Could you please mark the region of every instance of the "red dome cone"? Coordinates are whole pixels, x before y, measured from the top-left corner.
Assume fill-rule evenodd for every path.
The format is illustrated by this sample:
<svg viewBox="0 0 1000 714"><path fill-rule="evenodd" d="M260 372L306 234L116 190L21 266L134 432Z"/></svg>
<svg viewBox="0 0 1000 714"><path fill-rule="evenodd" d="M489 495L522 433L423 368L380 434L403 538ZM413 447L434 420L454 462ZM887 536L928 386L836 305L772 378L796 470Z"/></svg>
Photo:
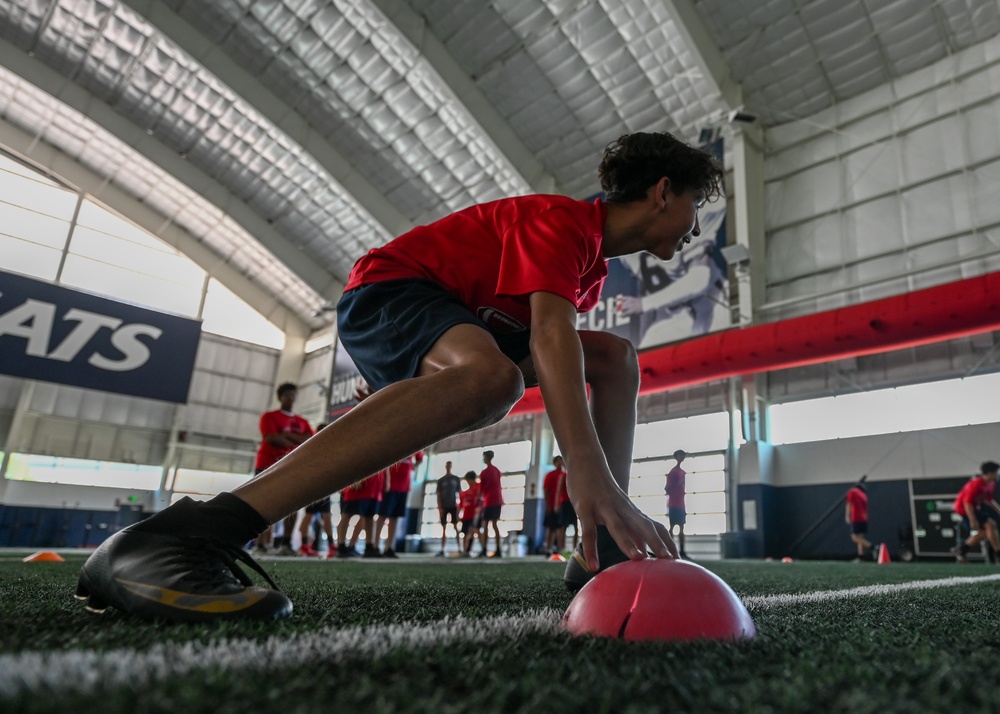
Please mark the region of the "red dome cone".
<svg viewBox="0 0 1000 714"><path fill-rule="evenodd" d="M703 567L688 561L660 559L649 559L641 561L627 561L601 572L582 588L570 604L563 618L563 624L574 635L586 634L636 640L658 640L673 641L750 639L756 635L754 623L742 602L724 581Z"/></svg>

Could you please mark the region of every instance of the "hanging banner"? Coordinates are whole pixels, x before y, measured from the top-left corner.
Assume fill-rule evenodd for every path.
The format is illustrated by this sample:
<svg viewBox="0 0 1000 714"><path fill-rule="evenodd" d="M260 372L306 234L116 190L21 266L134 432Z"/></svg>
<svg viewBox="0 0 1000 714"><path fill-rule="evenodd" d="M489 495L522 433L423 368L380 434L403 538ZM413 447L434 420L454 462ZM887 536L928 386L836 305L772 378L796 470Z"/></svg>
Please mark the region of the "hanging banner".
<svg viewBox="0 0 1000 714"><path fill-rule="evenodd" d="M577 329L608 331L630 340L639 349L645 349L731 327L727 265L720 252L726 244L726 220L727 202L724 195L714 202L705 204L699 215L701 233L666 263L647 253L626 256L609 261L609 271L598 306L590 312L578 316ZM721 139L705 149L722 162L724 145Z"/></svg>
<svg viewBox="0 0 1000 714"><path fill-rule="evenodd" d="M364 382L354 362L340 343L338 334L335 339L334 362L330 397L327 418L328 423L335 421L352 409L358 402L354 396L356 392Z"/></svg>
<svg viewBox="0 0 1000 714"><path fill-rule="evenodd" d="M187 401L201 329L200 321L167 314L14 274L0 272L0 374L180 403Z"/></svg>

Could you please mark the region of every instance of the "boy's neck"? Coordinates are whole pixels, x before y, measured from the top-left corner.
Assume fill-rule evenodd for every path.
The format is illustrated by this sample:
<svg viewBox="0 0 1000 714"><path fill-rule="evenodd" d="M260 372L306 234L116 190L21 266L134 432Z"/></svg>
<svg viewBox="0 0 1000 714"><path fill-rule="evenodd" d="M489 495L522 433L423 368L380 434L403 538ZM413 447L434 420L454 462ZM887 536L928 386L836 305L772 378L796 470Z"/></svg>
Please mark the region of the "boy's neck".
<svg viewBox="0 0 1000 714"><path fill-rule="evenodd" d="M602 252L604 258L608 259L636 253L642 251L641 239L642 233L650 218L652 212L655 208L648 199L624 203L606 203L607 212L603 229Z"/></svg>

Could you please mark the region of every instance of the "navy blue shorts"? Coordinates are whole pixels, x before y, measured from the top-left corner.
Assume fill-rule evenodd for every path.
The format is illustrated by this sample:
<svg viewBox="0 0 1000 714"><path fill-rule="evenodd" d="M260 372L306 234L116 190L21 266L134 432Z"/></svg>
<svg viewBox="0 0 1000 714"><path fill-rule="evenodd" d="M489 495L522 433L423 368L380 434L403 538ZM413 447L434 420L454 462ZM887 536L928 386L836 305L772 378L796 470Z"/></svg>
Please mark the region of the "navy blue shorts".
<svg viewBox="0 0 1000 714"><path fill-rule="evenodd" d="M686 509L682 508L668 508L668 516L671 527L676 526L684 526L686 523Z"/></svg>
<svg viewBox="0 0 1000 714"><path fill-rule="evenodd" d="M408 492L404 491L390 491L383 494L383 499L379 504L378 515L389 518L400 518L406 515L407 500Z"/></svg>
<svg viewBox="0 0 1000 714"><path fill-rule="evenodd" d="M482 511L482 520L485 522L494 521L498 521L500 517L502 506L497 505L497 506L484 507Z"/></svg>
<svg viewBox="0 0 1000 714"><path fill-rule="evenodd" d="M359 499L355 500L342 500L340 508L342 514L363 516L361 517L371 517L376 515L379 501L376 499Z"/></svg>
<svg viewBox="0 0 1000 714"><path fill-rule="evenodd" d="M552 529L557 529L561 527L561 521L559 516L559 512L555 510L546 511L543 524L545 528Z"/></svg>
<svg viewBox="0 0 1000 714"><path fill-rule="evenodd" d="M304 509L307 514L330 513L331 509L331 501L330 497L326 497L311 504Z"/></svg>
<svg viewBox="0 0 1000 714"><path fill-rule="evenodd" d="M458 521L458 507L452 507L450 508L445 508L439 509L440 521L441 525L445 525L449 521L456 525Z"/></svg>
<svg viewBox="0 0 1000 714"><path fill-rule="evenodd" d="M857 521L850 524L852 534L866 534L868 529L868 525L867 521Z"/></svg>
<svg viewBox="0 0 1000 714"><path fill-rule="evenodd" d="M421 361L441 336L449 329L459 324L472 324L488 331L487 325L457 298L433 282L417 279L400 279L376 282L356 288L344 293L337 306L338 333L340 341L369 386L375 391L418 374ZM503 354L517 364L530 355L528 329L512 334L492 334Z"/></svg>
<svg viewBox="0 0 1000 714"><path fill-rule="evenodd" d="M570 524L575 526L577 519L577 515L571 501L566 501L559 505L559 519L562 527L568 527Z"/></svg>
<svg viewBox="0 0 1000 714"><path fill-rule="evenodd" d="M987 521L998 522L998 514L991 508L985 507L981 507L975 511L981 529L985 527ZM971 533L971 526L968 516L963 516L959 527L960 533L963 537L968 537Z"/></svg>

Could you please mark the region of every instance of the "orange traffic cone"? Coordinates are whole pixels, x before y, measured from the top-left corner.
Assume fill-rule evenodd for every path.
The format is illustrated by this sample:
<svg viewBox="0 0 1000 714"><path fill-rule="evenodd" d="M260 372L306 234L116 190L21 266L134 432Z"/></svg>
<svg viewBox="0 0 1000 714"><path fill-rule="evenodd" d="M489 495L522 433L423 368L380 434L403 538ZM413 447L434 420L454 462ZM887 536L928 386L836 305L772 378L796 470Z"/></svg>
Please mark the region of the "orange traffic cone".
<svg viewBox="0 0 1000 714"><path fill-rule="evenodd" d="M548 561L553 562L566 562L566 558L562 554L558 553L554 553L548 557Z"/></svg>
<svg viewBox="0 0 1000 714"><path fill-rule="evenodd" d="M888 550L883 542L879 547L878 564L887 564L891 563L891 561Z"/></svg>
<svg viewBox="0 0 1000 714"><path fill-rule="evenodd" d="M40 551L24 558L22 562L64 562L65 559L57 553L50 551Z"/></svg>

